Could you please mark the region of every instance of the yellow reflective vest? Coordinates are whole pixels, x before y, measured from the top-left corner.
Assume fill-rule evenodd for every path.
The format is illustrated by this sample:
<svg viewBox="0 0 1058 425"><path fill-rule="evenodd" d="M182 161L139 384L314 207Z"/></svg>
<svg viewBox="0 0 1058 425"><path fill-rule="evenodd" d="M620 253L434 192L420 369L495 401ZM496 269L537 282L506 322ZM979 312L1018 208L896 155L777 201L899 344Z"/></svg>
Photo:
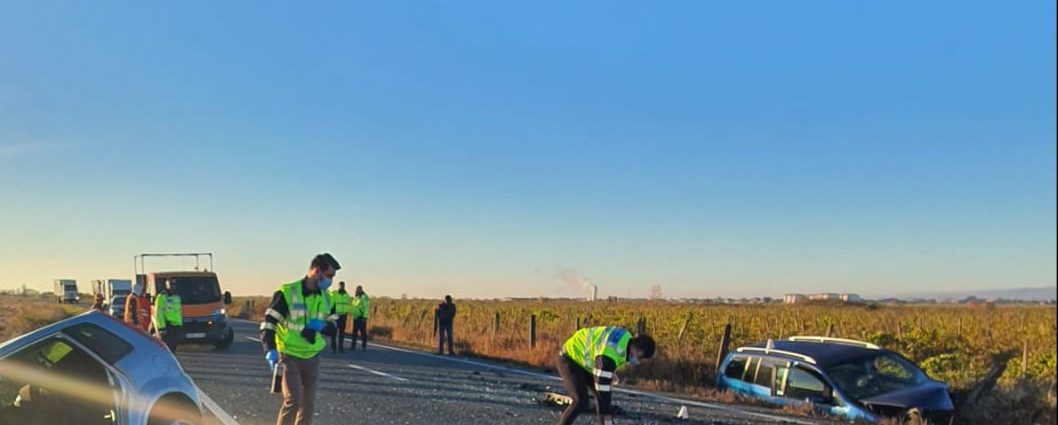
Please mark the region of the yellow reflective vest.
<svg viewBox="0 0 1058 425"><path fill-rule="evenodd" d="M623 328L613 327L592 327L579 330L565 342L563 349L565 355L580 365L586 370L591 371L595 369L595 359L599 356L605 356L614 361L617 369L627 363L628 344L632 338L632 334Z"/></svg>
<svg viewBox="0 0 1058 425"><path fill-rule="evenodd" d="M182 313L181 300L178 295L167 295L165 292L155 295L154 305L155 327L159 330L165 329L168 326L182 326Z"/></svg>
<svg viewBox="0 0 1058 425"><path fill-rule="evenodd" d="M370 301L368 294L364 293L358 297L354 297L352 300L352 317L355 319L367 319L369 315Z"/></svg>
<svg viewBox="0 0 1058 425"><path fill-rule="evenodd" d="M330 313L331 306L329 294L321 291L306 297L303 293L303 279L282 285L280 290L288 307L287 317L277 317L278 323L275 330L276 347L279 353L301 359L311 359L325 348L325 338L318 334L313 344L300 334L312 319L327 320Z"/></svg>
<svg viewBox="0 0 1058 425"><path fill-rule="evenodd" d="M350 293L343 291L335 291L331 293L331 300L337 315L348 315L352 309L351 298Z"/></svg>

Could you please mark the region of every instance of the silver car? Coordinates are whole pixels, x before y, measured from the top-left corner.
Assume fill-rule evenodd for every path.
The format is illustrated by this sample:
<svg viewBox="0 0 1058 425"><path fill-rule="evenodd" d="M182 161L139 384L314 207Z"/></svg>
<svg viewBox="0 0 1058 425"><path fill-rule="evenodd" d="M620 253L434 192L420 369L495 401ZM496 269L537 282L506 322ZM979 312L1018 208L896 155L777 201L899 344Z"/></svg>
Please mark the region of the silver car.
<svg viewBox="0 0 1058 425"><path fill-rule="evenodd" d="M202 403L196 386L169 350L157 340L115 318L97 311L92 311L45 327L0 344L0 425L126 425L201 424Z"/></svg>

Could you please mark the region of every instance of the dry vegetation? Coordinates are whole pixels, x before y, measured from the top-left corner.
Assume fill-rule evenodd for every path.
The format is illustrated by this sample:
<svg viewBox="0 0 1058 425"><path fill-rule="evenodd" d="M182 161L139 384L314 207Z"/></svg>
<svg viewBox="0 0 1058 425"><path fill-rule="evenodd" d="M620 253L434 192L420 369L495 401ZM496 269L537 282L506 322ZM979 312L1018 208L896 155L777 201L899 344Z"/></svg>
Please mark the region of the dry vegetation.
<svg viewBox="0 0 1058 425"><path fill-rule="evenodd" d="M0 295L0 342L13 338L27 332L83 312L86 308L85 306L56 304L51 296L24 296Z"/></svg>
<svg viewBox="0 0 1058 425"><path fill-rule="evenodd" d="M733 401L731 396L718 394L712 388L715 359L724 323L733 323L732 345L738 345L794 335L819 335L831 330L833 336L867 340L904 354L922 366L932 377L949 383L958 397L985 375L997 357L1010 356L1006 369L995 389L975 404L961 407L959 424L1055 424L1056 327L1055 306L988 307L984 306L912 306L890 307L819 305L796 306L731 306L697 305L657 302L600 302L592 304L570 301L461 301L456 324L456 349L465 354L510 361L550 369L559 346L578 325L619 325L634 329L637 319L646 318L647 330L660 342L659 358L643 369L624 377L625 382L651 389L687 393L722 401ZM374 299L371 333L374 337L427 349L437 349L433 331L433 309L438 301L397 299ZM251 307L244 298L233 306L248 318L259 319L268 300L261 298ZM528 348L530 315L537 315L537 347ZM1028 354L1024 370L1021 363L1025 346ZM499 313L499 328L494 320Z"/></svg>

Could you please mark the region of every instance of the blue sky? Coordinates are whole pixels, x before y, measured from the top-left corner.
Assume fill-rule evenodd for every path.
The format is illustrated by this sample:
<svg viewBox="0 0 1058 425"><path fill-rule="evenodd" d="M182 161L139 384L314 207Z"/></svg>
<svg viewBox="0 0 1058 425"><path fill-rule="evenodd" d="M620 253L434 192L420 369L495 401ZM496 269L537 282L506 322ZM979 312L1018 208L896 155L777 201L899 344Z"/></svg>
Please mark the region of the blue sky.
<svg viewBox="0 0 1058 425"><path fill-rule="evenodd" d="M314 252L332 251L346 267L339 276L385 295L488 297L515 295L577 295L580 291L555 276L573 269L599 284L602 295L644 296L655 283L671 296L777 295L789 291L852 291L866 294L1054 285L1056 281L1055 2L532 2L520 5L468 1L148 4L35 1L0 5L0 288L24 284L43 289L56 277L87 279L130 276L132 255L142 252L205 250L217 253L217 270L233 293L265 293L300 274Z"/></svg>

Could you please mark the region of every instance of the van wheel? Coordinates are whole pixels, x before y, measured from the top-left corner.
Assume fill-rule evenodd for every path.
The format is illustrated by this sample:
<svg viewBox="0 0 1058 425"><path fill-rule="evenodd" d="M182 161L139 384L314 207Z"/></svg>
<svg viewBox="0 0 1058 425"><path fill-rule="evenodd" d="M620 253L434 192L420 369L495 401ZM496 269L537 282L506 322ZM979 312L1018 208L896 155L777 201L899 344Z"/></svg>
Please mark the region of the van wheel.
<svg viewBox="0 0 1058 425"><path fill-rule="evenodd" d="M229 328L224 338L214 344L214 347L222 350L227 349L233 344L234 340L234 331L229 326Z"/></svg>

